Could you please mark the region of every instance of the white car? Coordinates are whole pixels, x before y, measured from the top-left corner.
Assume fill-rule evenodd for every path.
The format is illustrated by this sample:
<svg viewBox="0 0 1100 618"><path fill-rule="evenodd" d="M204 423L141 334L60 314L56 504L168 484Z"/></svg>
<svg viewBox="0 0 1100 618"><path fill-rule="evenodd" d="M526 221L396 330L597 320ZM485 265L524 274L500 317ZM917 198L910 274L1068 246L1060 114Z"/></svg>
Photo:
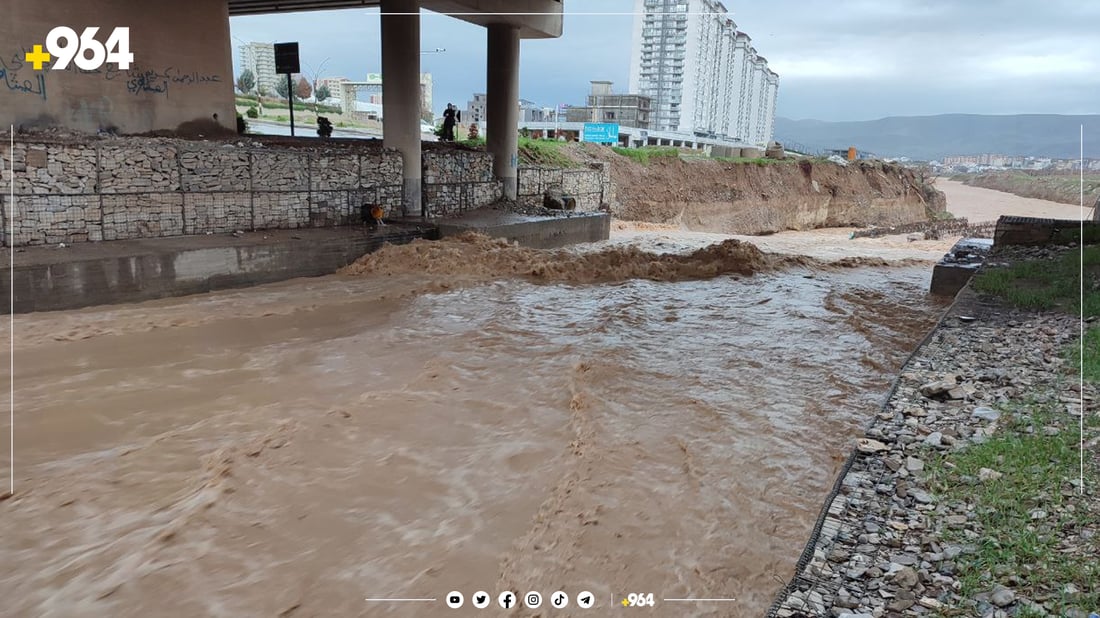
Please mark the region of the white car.
<svg viewBox="0 0 1100 618"><path fill-rule="evenodd" d="M436 127L422 122L420 125L420 129L422 133L433 133L436 131Z"/></svg>

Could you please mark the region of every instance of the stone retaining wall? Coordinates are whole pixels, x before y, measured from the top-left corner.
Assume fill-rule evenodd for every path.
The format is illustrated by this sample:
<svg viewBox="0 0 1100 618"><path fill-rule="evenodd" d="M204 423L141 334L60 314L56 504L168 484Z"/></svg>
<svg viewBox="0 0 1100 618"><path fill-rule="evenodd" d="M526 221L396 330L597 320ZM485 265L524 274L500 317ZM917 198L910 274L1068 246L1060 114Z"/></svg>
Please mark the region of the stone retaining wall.
<svg viewBox="0 0 1100 618"><path fill-rule="evenodd" d="M7 246L8 217L13 215L16 246L157 237L278 228L321 227L358 222L361 203L382 203L390 213L400 208L402 187L400 152L389 150L267 148L257 142L246 145L152 138L118 138L79 142L16 142L14 148L15 210L8 195L0 199L0 212L5 220L3 242ZM3 181L9 183L9 172L5 171ZM8 147L0 153L7 160Z"/></svg>
<svg viewBox="0 0 1100 618"><path fill-rule="evenodd" d="M605 162L595 162L579 168L521 167L519 171L518 196L521 203L530 206L542 206L544 191L555 185L561 188L562 192L575 198L577 203L577 211L597 211L613 202L615 195L610 173L610 165Z"/></svg>
<svg viewBox="0 0 1100 618"><path fill-rule="evenodd" d="M15 246L221 233L232 231L334 226L360 223L360 207L367 203L380 203L390 215L400 212L403 187L401 153L369 145L289 147L252 140L221 142L129 137L107 138L17 140L14 147L15 209L7 192L0 198L0 242L8 246L9 215L15 220ZM426 216L435 219L491 204L502 196L502 184L492 176L492 155L478 150L427 150L423 155L423 193ZM541 204L542 191L554 182L578 200L578 209L592 211L609 202L613 193L607 164L574 169L520 168L520 192L526 202ZM0 156L6 162L11 154L7 145L0 146ZM8 186L10 173L5 164L1 183Z"/></svg>
<svg viewBox="0 0 1100 618"><path fill-rule="evenodd" d="M493 161L491 153L477 151L427 151L422 154L423 192L423 205L428 217L435 218L456 214L492 203L502 196L503 190L502 183L494 178L492 168Z"/></svg>

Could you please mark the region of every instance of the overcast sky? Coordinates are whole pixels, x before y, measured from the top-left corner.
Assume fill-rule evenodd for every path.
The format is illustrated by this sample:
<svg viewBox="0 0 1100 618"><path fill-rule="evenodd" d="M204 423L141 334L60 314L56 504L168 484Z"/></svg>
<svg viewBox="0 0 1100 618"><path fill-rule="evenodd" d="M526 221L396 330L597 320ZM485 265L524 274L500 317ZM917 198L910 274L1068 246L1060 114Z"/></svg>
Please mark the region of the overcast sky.
<svg viewBox="0 0 1100 618"><path fill-rule="evenodd" d="M1100 1L1085 0L725 0L733 18L780 77L777 115L795 119L868 120L889 116L952 113L1014 114L1019 113L1100 114ZM633 0L566 0L564 34L560 39L522 41L520 96L551 107L560 103L583 104L591 80L612 80L618 93L628 88ZM240 73L238 45L247 41L300 41L304 74L363 79L367 73L380 72L379 19L376 8L232 18L235 71ZM436 113L450 101L464 108L472 93L485 91L485 28L427 12L422 19L422 50L445 48L447 52L422 55L422 70L433 74ZM622 15L587 15L583 13L622 13Z"/></svg>

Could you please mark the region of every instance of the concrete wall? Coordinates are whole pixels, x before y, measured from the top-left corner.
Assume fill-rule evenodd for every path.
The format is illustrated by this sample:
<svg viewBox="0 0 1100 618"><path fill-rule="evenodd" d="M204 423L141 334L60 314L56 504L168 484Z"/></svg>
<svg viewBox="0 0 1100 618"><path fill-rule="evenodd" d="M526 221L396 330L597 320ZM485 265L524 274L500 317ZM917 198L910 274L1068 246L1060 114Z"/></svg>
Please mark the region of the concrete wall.
<svg viewBox="0 0 1100 618"><path fill-rule="evenodd" d="M998 221L994 235L994 242L997 247L1009 245L1036 245L1063 244L1071 242L1081 242L1081 232L1083 227L1085 244L1093 244L1100 243L1100 222L1086 221L1082 225L1080 221L1011 216L1001 216Z"/></svg>
<svg viewBox="0 0 1100 618"><path fill-rule="evenodd" d="M390 214L399 211L402 189L401 154L379 148L277 148L249 142L247 146L225 143L158 138L113 138L50 143L17 141L14 150L15 204L6 193L0 199L0 215L4 223L3 243L7 245L8 216L14 219L16 246L231 232L241 230L335 226L358 222L362 203L381 203ZM7 160L9 146L0 145L0 156ZM11 182L5 165L3 184Z"/></svg>
<svg viewBox="0 0 1100 618"><path fill-rule="evenodd" d="M229 23L226 0L97 0L91 3L74 0L4 0L0 15L0 126L60 126L90 132L112 128L122 133L142 133L159 130L209 134L218 130L236 132ZM113 63L93 72L80 71L72 62L66 70L34 70L23 58L36 44L44 46L48 30L61 24L80 32L87 26L101 27L95 38L103 44L115 27L130 27L130 50L134 55L134 65L121 72Z"/></svg>
<svg viewBox="0 0 1100 618"><path fill-rule="evenodd" d="M566 194L576 198L577 210L589 212L597 211L609 206L615 200L615 191L610 175L610 165L605 162L597 162L581 168L520 167L519 172L518 200L523 204L530 206L541 206L543 202L543 193L549 188L556 185Z"/></svg>

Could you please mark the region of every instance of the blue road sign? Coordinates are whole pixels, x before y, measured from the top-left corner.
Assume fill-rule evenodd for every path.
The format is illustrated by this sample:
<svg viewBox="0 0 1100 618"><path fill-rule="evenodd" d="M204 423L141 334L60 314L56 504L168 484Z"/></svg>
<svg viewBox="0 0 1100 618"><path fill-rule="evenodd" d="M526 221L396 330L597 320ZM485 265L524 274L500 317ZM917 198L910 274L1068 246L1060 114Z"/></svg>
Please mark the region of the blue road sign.
<svg viewBox="0 0 1100 618"><path fill-rule="evenodd" d="M583 127L582 136L582 141L586 142L605 143L617 143L619 140L619 125L616 123L585 123Z"/></svg>

